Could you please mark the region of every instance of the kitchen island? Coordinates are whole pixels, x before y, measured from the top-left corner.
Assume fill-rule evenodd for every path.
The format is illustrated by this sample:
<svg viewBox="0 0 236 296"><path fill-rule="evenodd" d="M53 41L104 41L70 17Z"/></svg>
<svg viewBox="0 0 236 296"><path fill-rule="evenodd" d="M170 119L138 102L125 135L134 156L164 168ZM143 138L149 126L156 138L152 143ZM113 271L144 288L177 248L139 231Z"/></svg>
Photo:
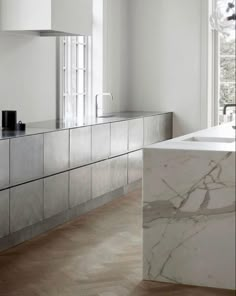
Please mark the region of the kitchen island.
<svg viewBox="0 0 236 296"><path fill-rule="evenodd" d="M235 289L235 132L231 123L198 132L144 148L143 204L143 276L145 280L165 282L230 289Z"/></svg>
<svg viewBox="0 0 236 296"><path fill-rule="evenodd" d="M72 121L55 120L28 124L26 131L17 132L13 131L0 131L0 251L23 242L96 208L140 186L142 177L142 148L150 144L166 140L172 138L172 113L152 112L124 112L112 114L105 118L88 117Z"/></svg>

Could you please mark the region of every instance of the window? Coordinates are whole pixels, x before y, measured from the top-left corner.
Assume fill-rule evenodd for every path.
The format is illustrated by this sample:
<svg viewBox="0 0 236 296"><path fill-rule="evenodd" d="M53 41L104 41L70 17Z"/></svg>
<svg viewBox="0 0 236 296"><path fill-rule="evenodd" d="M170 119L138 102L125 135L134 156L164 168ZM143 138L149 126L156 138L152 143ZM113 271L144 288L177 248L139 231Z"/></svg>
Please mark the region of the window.
<svg viewBox="0 0 236 296"><path fill-rule="evenodd" d="M223 108L225 104L235 103L236 80L236 76L235 72L236 70L235 66L236 62L235 41L235 31L233 27L229 32L229 34L224 36L216 31L215 36L215 64L216 62L215 69L216 74L215 81L216 94L215 98L216 102L215 101L216 124L220 124L224 122L234 120L235 116L235 109L228 109L228 112L226 116L223 115ZM225 8L228 4L229 0L216 0L216 5L221 6Z"/></svg>
<svg viewBox="0 0 236 296"><path fill-rule="evenodd" d="M63 70L62 79L62 113L63 119L67 120L72 121L83 118L86 112L87 105L88 101L88 78L89 72L88 68L89 56L89 52L88 37L82 36L74 36L72 37L66 37L62 38L62 72Z"/></svg>

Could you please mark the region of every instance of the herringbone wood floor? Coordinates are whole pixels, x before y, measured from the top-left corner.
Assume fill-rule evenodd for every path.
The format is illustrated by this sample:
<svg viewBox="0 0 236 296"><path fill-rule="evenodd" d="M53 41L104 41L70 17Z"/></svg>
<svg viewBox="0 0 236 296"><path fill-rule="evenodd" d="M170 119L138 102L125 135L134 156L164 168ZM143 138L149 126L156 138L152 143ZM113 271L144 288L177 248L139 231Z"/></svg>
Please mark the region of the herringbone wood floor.
<svg viewBox="0 0 236 296"><path fill-rule="evenodd" d="M23 244L4 253L0 254L0 296L128 296L145 296L149 295L166 296L232 296L236 294L232 291L226 291L166 284L142 282L141 244L141 191L136 191L85 215L74 221L56 229L33 240Z"/></svg>

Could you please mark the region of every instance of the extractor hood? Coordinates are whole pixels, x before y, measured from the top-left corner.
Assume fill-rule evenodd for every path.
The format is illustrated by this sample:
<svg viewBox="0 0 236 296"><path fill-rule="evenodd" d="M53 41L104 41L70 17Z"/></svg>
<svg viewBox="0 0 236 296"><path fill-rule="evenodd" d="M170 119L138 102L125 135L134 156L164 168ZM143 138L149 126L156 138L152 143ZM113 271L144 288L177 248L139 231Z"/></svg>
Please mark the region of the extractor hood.
<svg viewBox="0 0 236 296"><path fill-rule="evenodd" d="M77 35L91 35L92 31L92 0L0 0L0 31L9 32L34 32L42 36L54 36Z"/></svg>

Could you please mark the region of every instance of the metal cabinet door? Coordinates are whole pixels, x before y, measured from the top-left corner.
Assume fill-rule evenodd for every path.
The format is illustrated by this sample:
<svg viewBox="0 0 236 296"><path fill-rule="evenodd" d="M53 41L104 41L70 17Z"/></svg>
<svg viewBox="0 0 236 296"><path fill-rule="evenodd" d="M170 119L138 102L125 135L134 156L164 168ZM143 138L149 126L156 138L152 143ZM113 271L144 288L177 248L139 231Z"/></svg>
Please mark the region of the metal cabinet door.
<svg viewBox="0 0 236 296"><path fill-rule="evenodd" d="M69 187L68 189L69 183L69 176L68 172L60 174L44 179L44 218L48 218L65 211L69 208Z"/></svg>
<svg viewBox="0 0 236 296"><path fill-rule="evenodd" d="M0 140L0 189L5 187L9 185L9 140Z"/></svg>
<svg viewBox="0 0 236 296"><path fill-rule="evenodd" d="M92 130L90 126L89 127L85 127L73 129L70 130L70 166L71 168L80 166L88 164L91 162L91 130Z"/></svg>
<svg viewBox="0 0 236 296"><path fill-rule="evenodd" d="M32 136L28 136L12 139L10 141L10 184L13 185L39 178L43 176L43 135L34 135Z"/></svg>
<svg viewBox="0 0 236 296"><path fill-rule="evenodd" d="M123 121L121 122L116 122L111 124L111 156L114 156L122 154L127 153L128 149L128 121Z"/></svg>
<svg viewBox="0 0 236 296"><path fill-rule="evenodd" d="M112 191L120 188L126 185L127 185L127 155L123 155L125 156L116 157L111 159L110 162L110 166L111 184L111 189Z"/></svg>
<svg viewBox="0 0 236 296"><path fill-rule="evenodd" d="M9 190L3 190L5 191L0 191L0 238L7 236L9 233Z"/></svg>
<svg viewBox="0 0 236 296"><path fill-rule="evenodd" d="M91 185L92 179L92 170L91 166L84 166L86 167L82 167L75 170L70 171L70 194L69 198L70 208L72 208L79 205L84 203L92 199L92 183Z"/></svg>
<svg viewBox="0 0 236 296"><path fill-rule="evenodd" d="M139 180L142 179L143 173L143 151L141 150L134 152L128 154L128 184Z"/></svg>
<svg viewBox="0 0 236 296"><path fill-rule="evenodd" d="M137 150L143 148L144 135L143 126L144 128L143 118L138 118L140 119L134 119L129 121L129 151L132 151Z"/></svg>
<svg viewBox="0 0 236 296"><path fill-rule="evenodd" d="M44 175L48 175L60 172L68 169L69 167L69 131L67 130L62 130L64 131L59 131L47 133L44 134Z"/></svg>
<svg viewBox="0 0 236 296"><path fill-rule="evenodd" d="M159 130L158 141L164 141L172 138L173 130L173 119L172 121L173 114L171 113L167 113L165 114L159 115Z"/></svg>
<svg viewBox="0 0 236 296"><path fill-rule="evenodd" d="M96 125L92 127L92 161L98 161L103 159L107 159L110 155L110 124L102 124L100 125Z"/></svg>
<svg viewBox="0 0 236 296"><path fill-rule="evenodd" d="M144 118L144 144L145 146L166 140L172 138L172 113L165 113L167 114L162 114L150 117Z"/></svg>
<svg viewBox="0 0 236 296"><path fill-rule="evenodd" d="M10 189L10 229L11 233L15 232L43 220L43 179L36 181L21 185Z"/></svg>
<svg viewBox="0 0 236 296"><path fill-rule="evenodd" d="M158 142L158 131L159 133L158 124L158 116L153 116L149 117L145 117L144 120L144 146L152 144Z"/></svg>
<svg viewBox="0 0 236 296"><path fill-rule="evenodd" d="M93 164L92 169L92 198L95 198L103 195L111 191L110 172L110 160L106 160L98 163Z"/></svg>

